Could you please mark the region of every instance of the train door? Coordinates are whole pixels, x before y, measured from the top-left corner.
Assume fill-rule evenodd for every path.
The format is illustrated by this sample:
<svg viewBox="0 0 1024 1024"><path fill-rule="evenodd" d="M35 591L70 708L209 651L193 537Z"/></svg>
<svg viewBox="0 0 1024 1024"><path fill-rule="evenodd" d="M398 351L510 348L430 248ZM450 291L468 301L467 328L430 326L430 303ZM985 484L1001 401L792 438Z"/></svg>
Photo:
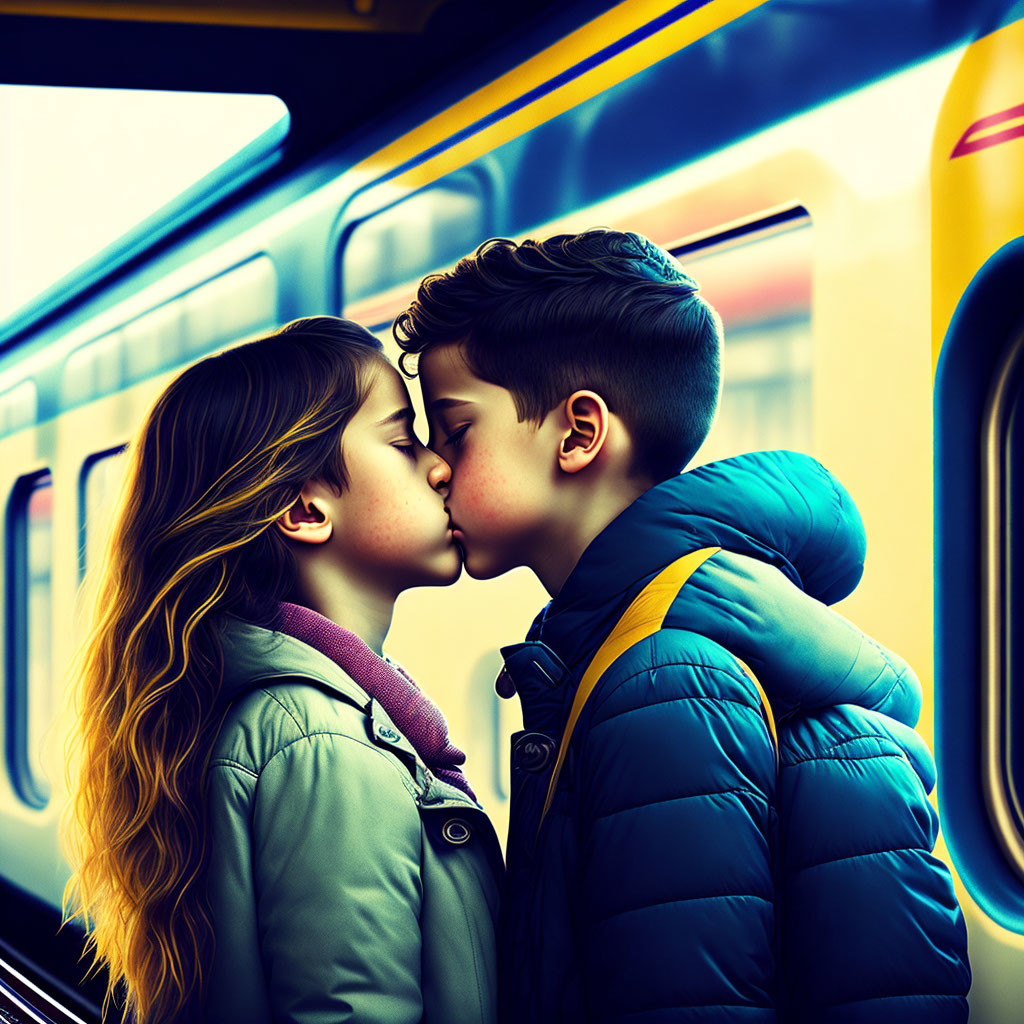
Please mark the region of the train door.
<svg viewBox="0 0 1024 1024"><path fill-rule="evenodd" d="M944 782L940 797L944 834L959 875L973 903L962 901L969 925L975 996L971 1004L977 1018L987 1021L1015 1019L1024 993L1020 967L1024 960L1024 668L1021 623L1024 576L1024 296L1024 72L1024 21L993 28L967 48L948 91L938 123L932 157L932 287L935 438L937 762Z"/></svg>

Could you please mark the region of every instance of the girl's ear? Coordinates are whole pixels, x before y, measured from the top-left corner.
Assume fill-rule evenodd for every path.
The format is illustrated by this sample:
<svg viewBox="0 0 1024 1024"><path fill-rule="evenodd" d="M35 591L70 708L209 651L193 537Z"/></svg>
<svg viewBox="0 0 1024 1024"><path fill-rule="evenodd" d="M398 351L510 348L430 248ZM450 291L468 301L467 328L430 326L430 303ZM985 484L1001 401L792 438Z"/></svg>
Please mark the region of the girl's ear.
<svg viewBox="0 0 1024 1024"><path fill-rule="evenodd" d="M608 431L610 414L606 403L602 397L593 391L581 390L573 393L565 402L564 411L569 428L562 436L558 451L558 465L564 472L576 473L590 465L604 446Z"/></svg>
<svg viewBox="0 0 1024 1024"><path fill-rule="evenodd" d="M278 518L275 525L291 540L313 544L323 543L329 539L333 528L331 518L325 510L325 504L315 489L307 486L301 492L295 503Z"/></svg>

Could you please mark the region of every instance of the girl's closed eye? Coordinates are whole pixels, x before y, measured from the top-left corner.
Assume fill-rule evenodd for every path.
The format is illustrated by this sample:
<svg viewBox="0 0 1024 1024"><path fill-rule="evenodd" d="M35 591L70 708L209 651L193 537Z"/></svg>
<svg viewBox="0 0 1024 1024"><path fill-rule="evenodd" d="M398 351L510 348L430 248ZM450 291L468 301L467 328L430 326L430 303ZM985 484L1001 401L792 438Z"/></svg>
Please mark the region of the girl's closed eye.
<svg viewBox="0 0 1024 1024"><path fill-rule="evenodd" d="M400 441L392 444L392 447L400 451L411 459L415 459L417 455L417 443L413 441Z"/></svg>
<svg viewBox="0 0 1024 1024"><path fill-rule="evenodd" d="M468 429L469 424L465 424L446 437L443 445L457 448L462 443L465 434Z"/></svg>

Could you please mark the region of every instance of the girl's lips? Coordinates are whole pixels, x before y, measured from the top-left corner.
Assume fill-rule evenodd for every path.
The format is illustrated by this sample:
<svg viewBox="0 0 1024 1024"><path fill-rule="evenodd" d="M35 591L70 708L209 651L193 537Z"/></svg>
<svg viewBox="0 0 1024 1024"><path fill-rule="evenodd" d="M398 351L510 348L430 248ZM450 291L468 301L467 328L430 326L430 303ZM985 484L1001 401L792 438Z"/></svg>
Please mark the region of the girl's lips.
<svg viewBox="0 0 1024 1024"><path fill-rule="evenodd" d="M445 512L449 514L448 532L451 532L453 540L462 540L464 535L461 530L453 522L448 511L447 507L445 507Z"/></svg>

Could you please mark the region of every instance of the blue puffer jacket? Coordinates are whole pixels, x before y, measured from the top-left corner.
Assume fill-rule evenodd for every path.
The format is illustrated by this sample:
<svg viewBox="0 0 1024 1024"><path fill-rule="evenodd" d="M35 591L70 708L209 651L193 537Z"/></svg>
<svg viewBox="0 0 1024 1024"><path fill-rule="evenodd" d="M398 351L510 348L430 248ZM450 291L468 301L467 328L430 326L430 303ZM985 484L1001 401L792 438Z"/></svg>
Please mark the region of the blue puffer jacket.
<svg viewBox="0 0 1024 1024"><path fill-rule="evenodd" d="M865 547L862 523L849 495L816 461L793 453L767 451L710 464L659 485L634 502L591 543L557 597L538 616L525 643L504 649L506 673L521 697L525 729L513 738L513 791L500 949L502 1018L507 1024L583 1021L845 1024L860 1022L938 1023L966 1021L969 980L965 926L946 867L932 855L938 820L925 795L936 782L931 754L912 728L920 711L921 687L909 667L826 606L850 593L861 576ZM629 603L661 569L690 550L722 546L682 587L659 632L628 649L606 671L577 723L549 813L537 832L551 771L576 687L591 658ZM766 690L779 725L779 766L755 685L737 665L744 660Z"/></svg>

